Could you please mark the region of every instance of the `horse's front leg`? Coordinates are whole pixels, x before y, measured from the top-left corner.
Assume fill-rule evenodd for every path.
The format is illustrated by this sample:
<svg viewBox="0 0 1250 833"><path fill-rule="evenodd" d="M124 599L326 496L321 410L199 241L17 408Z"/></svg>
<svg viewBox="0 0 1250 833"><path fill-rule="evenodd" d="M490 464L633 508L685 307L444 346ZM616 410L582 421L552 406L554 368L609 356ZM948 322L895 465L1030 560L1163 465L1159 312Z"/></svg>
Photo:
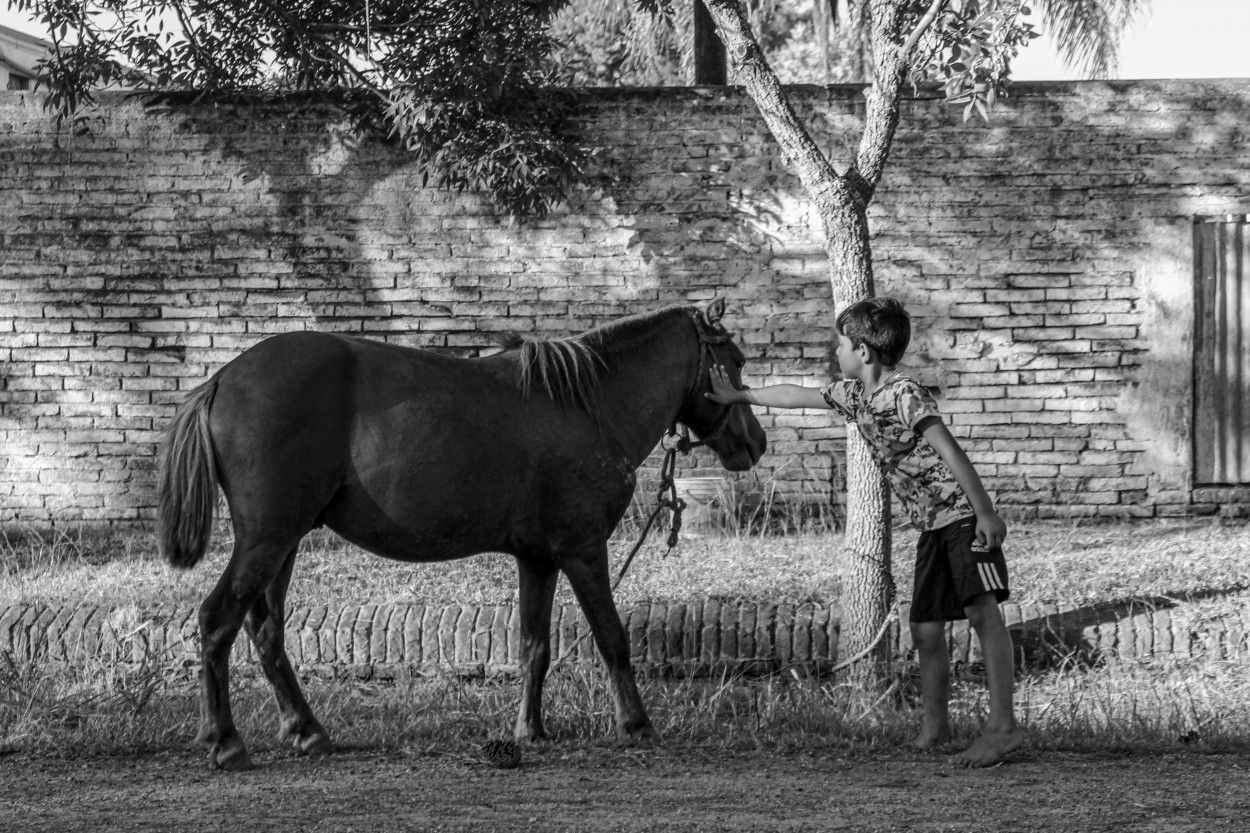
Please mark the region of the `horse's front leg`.
<svg viewBox="0 0 1250 833"><path fill-rule="evenodd" d="M515 739L523 741L534 741L547 739L542 717L542 696L545 677L550 663L550 624L554 595L559 573L555 566L544 560L529 560L517 557L519 583L521 700L514 732Z"/></svg>
<svg viewBox="0 0 1250 833"><path fill-rule="evenodd" d="M662 739L652 725L641 700L630 662L629 640L612 597L609 575L606 543L596 545L561 563L561 568L565 573L587 619L606 667L615 703L618 738L659 743Z"/></svg>

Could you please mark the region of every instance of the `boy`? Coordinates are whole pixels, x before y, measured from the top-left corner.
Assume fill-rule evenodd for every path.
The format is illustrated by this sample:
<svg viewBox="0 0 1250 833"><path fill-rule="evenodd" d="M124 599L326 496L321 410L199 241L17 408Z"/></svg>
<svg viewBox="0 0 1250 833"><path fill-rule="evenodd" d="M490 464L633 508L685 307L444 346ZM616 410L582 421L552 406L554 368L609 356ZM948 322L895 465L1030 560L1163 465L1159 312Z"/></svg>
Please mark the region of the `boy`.
<svg viewBox="0 0 1250 833"><path fill-rule="evenodd" d="M990 692L990 712L981 736L954 761L968 767L992 766L1023 743L1023 734L1016 724L1013 709L1013 655L1011 641L997 604L1008 597L1006 566L1000 546L1007 531L971 462L938 415L936 404L925 388L896 370L910 339L910 317L899 302L888 298L873 298L849 306L836 318L837 356L843 379L821 389L785 384L753 389L734 390L720 367L712 367L709 399L723 404L740 403L776 408L818 408L835 410L859 428L877 462L922 535L918 547L910 628L919 656L923 711L922 725L913 745L921 750L935 748L950 741L948 710L950 675L944 622L967 618L980 639Z"/></svg>

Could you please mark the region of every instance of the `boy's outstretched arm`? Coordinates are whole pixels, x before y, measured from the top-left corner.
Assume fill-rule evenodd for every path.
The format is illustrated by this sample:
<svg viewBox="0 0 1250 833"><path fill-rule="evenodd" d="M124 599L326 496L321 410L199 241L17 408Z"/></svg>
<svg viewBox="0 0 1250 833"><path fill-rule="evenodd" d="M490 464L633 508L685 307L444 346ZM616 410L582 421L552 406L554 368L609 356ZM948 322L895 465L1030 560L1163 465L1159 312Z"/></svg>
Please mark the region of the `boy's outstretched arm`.
<svg viewBox="0 0 1250 833"><path fill-rule="evenodd" d="M991 548L1001 546L1006 536L1006 523L997 515L994 505L973 465L962 448L939 417L931 416L920 421L917 428L925 439L937 452L950 469L956 481L968 497L976 516L977 523L976 536L983 545Z"/></svg>
<svg viewBox="0 0 1250 833"><path fill-rule="evenodd" d="M819 389L789 384L752 388L735 389L726 376L722 367L713 364L709 371L712 390L704 395L710 400L722 404L738 404L742 403L767 407L789 409L801 408L820 409L831 409Z"/></svg>

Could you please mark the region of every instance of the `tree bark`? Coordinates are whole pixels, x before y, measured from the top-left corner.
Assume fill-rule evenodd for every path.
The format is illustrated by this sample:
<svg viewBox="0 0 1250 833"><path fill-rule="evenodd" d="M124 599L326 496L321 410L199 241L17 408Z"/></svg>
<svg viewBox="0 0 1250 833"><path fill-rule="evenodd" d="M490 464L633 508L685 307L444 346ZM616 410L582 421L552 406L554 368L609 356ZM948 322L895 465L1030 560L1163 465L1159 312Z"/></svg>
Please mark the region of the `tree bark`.
<svg viewBox="0 0 1250 833"><path fill-rule="evenodd" d="M851 683L864 690L882 688L889 674L892 649L890 638L877 639L894 601L890 494L884 477L871 455L867 444L857 428L848 426L846 439L847 519L844 542L851 570L844 583L839 651L841 657L853 657L872 648L866 659L848 669ZM865 202L831 215L824 214L826 245L831 260L831 280L835 309L840 309L875 294Z"/></svg>
<svg viewBox="0 0 1250 833"><path fill-rule="evenodd" d="M906 75L906 61L899 47L897 3L881 0L872 3L873 40L880 56L869 97L864 131L854 162L840 175L819 148L798 117L758 45L735 0L704 0L738 75L779 145L784 162L794 170L816 205L830 261L830 277L835 311L874 294L873 268L866 210L883 172L899 119L899 98ZM891 653L890 639L875 643L893 602L889 494L883 477L858 430L847 429L848 516L845 543L853 564L846 583L839 654L847 658L869 650L870 661L852 666L851 681L868 688L881 687L887 675Z"/></svg>

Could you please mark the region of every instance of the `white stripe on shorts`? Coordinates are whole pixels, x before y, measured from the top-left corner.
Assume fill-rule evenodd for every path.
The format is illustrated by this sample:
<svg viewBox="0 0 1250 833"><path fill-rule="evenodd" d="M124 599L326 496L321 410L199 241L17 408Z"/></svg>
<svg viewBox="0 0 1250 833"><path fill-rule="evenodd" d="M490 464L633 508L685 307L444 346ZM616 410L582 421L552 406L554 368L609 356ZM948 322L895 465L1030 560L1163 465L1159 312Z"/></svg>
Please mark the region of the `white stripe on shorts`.
<svg viewBox="0 0 1250 833"><path fill-rule="evenodd" d="M987 590L1001 590L1005 588L997 572L996 565L988 563L978 563L977 565L983 585Z"/></svg>

